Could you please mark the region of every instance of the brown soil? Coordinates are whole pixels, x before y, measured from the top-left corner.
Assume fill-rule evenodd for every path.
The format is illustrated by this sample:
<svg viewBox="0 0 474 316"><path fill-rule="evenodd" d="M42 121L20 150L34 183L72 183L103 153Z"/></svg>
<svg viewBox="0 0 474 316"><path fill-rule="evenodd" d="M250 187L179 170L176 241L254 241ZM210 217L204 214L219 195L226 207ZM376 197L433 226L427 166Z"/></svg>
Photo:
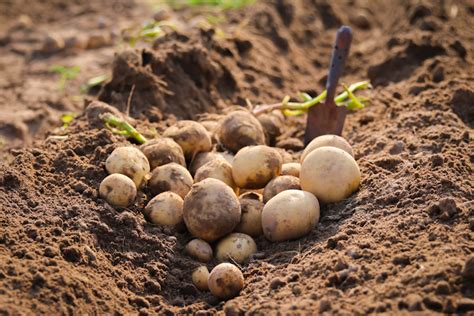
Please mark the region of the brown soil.
<svg viewBox="0 0 474 316"><path fill-rule="evenodd" d="M227 302L220 302L207 293L200 292L191 284L191 272L198 264L183 254L183 247L191 236L147 223L141 212L150 195L141 193L135 206L116 211L97 196L99 183L106 175L103 162L114 148L128 141L101 127L86 111L67 128L67 139L50 138L36 141L34 148L9 150L10 160L0 165L0 315L29 314L155 314L224 312L231 315L247 313L268 314L277 311L287 314L326 312L333 314L399 313L412 311L453 313L474 312L474 257L473 147L474 101L473 31L474 2L445 0L436 6L432 2L406 1L352 2L332 1L292 1L274 0L227 13L227 20L218 31L193 29L167 35L148 48L122 52L113 59L112 78L103 88L98 97L124 112L133 89L129 111L141 131L149 134L151 126L159 132L179 118L195 119L202 113L221 113L231 104L244 105L246 97L254 103L273 102L301 90L314 94L323 88L335 29L342 24L351 25L356 33L344 79L348 83L368 78L372 81L371 106L348 116L344 134L354 149L363 177L359 191L347 200L322 207L322 220L309 236L291 242L271 243L260 237L256 240L261 253L242 267L247 282L240 296ZM54 78L44 72L50 64L71 59L65 52L43 56L34 55L35 40L28 38L52 26L86 27L86 22L68 23L75 15L64 9L63 15L53 16L60 1L47 1L48 5L26 7L0 5L2 16L16 17L17 13L51 13L51 17L37 20L39 30L31 33L6 29L0 45L2 77L0 113L12 113L12 109L48 112L51 119L69 107L51 111L50 97L58 98ZM82 67L104 71L112 62L113 46L76 53ZM112 11L104 3L92 8L79 0L76 5L85 22L104 14L116 22L127 19L125 13ZM302 140L304 118L288 120L279 144L295 144ZM52 123L24 127L20 145L36 133L47 134ZM136 18L145 8L126 2L128 19ZM9 143L16 141L12 135L2 114L0 130ZM18 53L17 46L26 48L28 58ZM176 15L188 22L188 10ZM300 153L289 151L288 159L296 159ZM70 107L81 112L81 104Z"/></svg>

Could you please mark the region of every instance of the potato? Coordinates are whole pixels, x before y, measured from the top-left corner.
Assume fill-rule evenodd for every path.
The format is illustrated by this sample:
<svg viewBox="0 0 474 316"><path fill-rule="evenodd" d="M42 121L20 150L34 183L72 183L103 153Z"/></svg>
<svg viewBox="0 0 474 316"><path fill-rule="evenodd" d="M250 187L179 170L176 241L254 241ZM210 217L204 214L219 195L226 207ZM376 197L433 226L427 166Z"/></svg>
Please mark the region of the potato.
<svg viewBox="0 0 474 316"><path fill-rule="evenodd" d="M155 196L163 192L169 191L173 192L177 194L182 198L184 198L191 188L193 183L193 179L187 169L180 165L176 163L171 163L155 168L152 173L149 183L149 187L151 191Z"/></svg>
<svg viewBox="0 0 474 316"><path fill-rule="evenodd" d="M186 167L185 157L182 149L173 139L164 137L159 138L151 140L141 146L141 149L147 158L150 164L151 170L152 170L159 166L174 162L183 166Z"/></svg>
<svg viewBox="0 0 474 316"><path fill-rule="evenodd" d="M209 272L206 266L199 266L199 267L195 269L192 273L192 281L193 283L196 287L197 288L202 291L208 291L209 289L208 282L210 273Z"/></svg>
<svg viewBox="0 0 474 316"><path fill-rule="evenodd" d="M175 142L179 144L181 147L187 160L191 160L197 153L202 152L209 152L212 148L212 144L211 139L207 130L199 123L194 121L184 120L176 123L171 126L164 131L163 136L172 138Z"/></svg>
<svg viewBox="0 0 474 316"><path fill-rule="evenodd" d="M302 189L312 193L323 203L331 203L340 201L350 196L359 186L361 178L360 170L354 158L344 150L334 147L320 147L310 153L302 163L300 179Z"/></svg>
<svg viewBox="0 0 474 316"><path fill-rule="evenodd" d="M135 184L131 179L124 175L115 173L106 177L101 183L99 189L99 193L100 197L104 199L111 205L117 207L126 207L132 204L135 199L137 194L137 190Z"/></svg>
<svg viewBox="0 0 474 316"><path fill-rule="evenodd" d="M144 154L138 149L134 147L128 146L126 147L119 147L115 149L107 159L105 163L105 167L109 174L118 173L125 175L132 179L138 189L144 181L145 182L148 175L150 171L150 166L148 160Z"/></svg>
<svg viewBox="0 0 474 316"><path fill-rule="evenodd" d="M220 143L226 148L235 153L244 147L254 145L261 145L265 144L265 135L262 127L260 123L251 113L241 110L229 113L223 120L217 132Z"/></svg>
<svg viewBox="0 0 474 316"><path fill-rule="evenodd" d="M212 260L213 256L213 251L211 247L206 241L199 239L194 239L187 243L187 244L184 249L187 254L197 260L201 262L206 263Z"/></svg>
<svg viewBox="0 0 474 316"><path fill-rule="evenodd" d="M196 155L194 159L192 161L189 167L189 170L192 175L195 175L198 169L207 163L216 159L224 158L219 154L221 153L213 152L204 152Z"/></svg>
<svg viewBox="0 0 474 316"><path fill-rule="evenodd" d="M213 268L209 276L208 286L211 293L218 298L224 300L232 298L238 295L243 288L244 284L244 278L242 273L239 268L232 264L228 263L222 263Z"/></svg>
<svg viewBox="0 0 474 316"><path fill-rule="evenodd" d="M241 211L239 202L233 190L220 180L209 178L193 185L190 192L185 196L183 212L185 224L192 235L207 241L214 241L232 232L239 222L241 215Z"/></svg>
<svg viewBox="0 0 474 316"><path fill-rule="evenodd" d="M265 187L263 194L263 202L266 203L273 197L279 193L283 191L292 189L299 190L301 189L300 182L299 178L292 176L278 176L270 181Z"/></svg>
<svg viewBox="0 0 474 316"><path fill-rule="evenodd" d="M302 154L301 159L301 163L303 163L304 159L313 151L318 148L325 146L335 147L341 149L345 151L353 157L354 156L353 151L351 146L345 139L340 136L336 135L323 135L313 139L306 147Z"/></svg>
<svg viewBox="0 0 474 316"><path fill-rule="evenodd" d="M254 240L248 235L240 233L232 233L219 241L216 247L216 257L219 262L232 260L240 264L247 260L253 253L257 252L257 246Z"/></svg>
<svg viewBox="0 0 474 316"><path fill-rule="evenodd" d="M178 194L171 192L164 192L159 194L149 201L145 208L144 212L153 224L160 225L173 226L177 226L183 222L183 200Z"/></svg>
<svg viewBox="0 0 474 316"><path fill-rule="evenodd" d="M235 229L235 231L249 235L255 237L262 235L263 233L261 222L261 215L264 205L264 204L261 200L261 195L253 192L249 192L240 196L239 199L241 206L241 219L239 224Z"/></svg>
<svg viewBox="0 0 474 316"><path fill-rule="evenodd" d="M299 178L300 174L301 164L299 163L284 163L282 166L281 175L288 175L292 176L297 177Z"/></svg>
<svg viewBox="0 0 474 316"><path fill-rule="evenodd" d="M220 158L214 160L207 163L197 170L194 179L196 184L197 183L207 178L212 178L220 180L226 184L234 190L237 194L239 189L236 185L233 179L232 172L232 168L231 164L227 162L224 158Z"/></svg>
<svg viewBox="0 0 474 316"><path fill-rule="evenodd" d="M320 209L318 199L311 193L299 190L287 190L278 194L270 200L265 205L262 212L262 226L265 237L271 241L284 241L299 238L309 233L314 228L320 217Z"/></svg>
<svg viewBox="0 0 474 316"><path fill-rule="evenodd" d="M277 137L281 135L283 128L284 121L282 117L276 113L270 112L272 113L266 113L262 114L257 117L258 120L261 124L265 133L267 140L267 144L274 145Z"/></svg>
<svg viewBox="0 0 474 316"><path fill-rule="evenodd" d="M278 151L270 147L263 145L251 146L243 148L235 155L232 167L233 178L238 187L249 189L256 189L263 188L271 179L280 174L282 163L282 159Z"/></svg>

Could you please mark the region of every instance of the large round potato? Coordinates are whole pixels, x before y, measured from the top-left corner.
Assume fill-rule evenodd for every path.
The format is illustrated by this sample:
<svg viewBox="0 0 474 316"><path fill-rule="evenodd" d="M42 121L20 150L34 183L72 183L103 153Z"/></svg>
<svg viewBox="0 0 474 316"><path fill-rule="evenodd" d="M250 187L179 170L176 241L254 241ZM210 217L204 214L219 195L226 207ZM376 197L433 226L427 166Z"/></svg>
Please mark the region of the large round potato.
<svg viewBox="0 0 474 316"><path fill-rule="evenodd" d="M250 113L243 110L239 110L230 113L223 119L217 132L219 140L224 147L235 153L244 147L254 145L261 145L265 144L265 135L260 122Z"/></svg>
<svg viewBox="0 0 474 316"><path fill-rule="evenodd" d="M318 148L326 146L335 147L341 149L345 151L353 157L354 156L352 147L345 139L340 136L336 135L323 135L313 139L306 147L302 154L301 159L301 164L307 156L313 151Z"/></svg>
<svg viewBox="0 0 474 316"><path fill-rule="evenodd" d="M275 196L279 193L283 191L292 189L299 190L301 189L300 182L299 178L292 176L279 176L272 179L265 187L263 194L263 202L265 203Z"/></svg>
<svg viewBox="0 0 474 316"><path fill-rule="evenodd" d="M140 147L142 151L148 159L151 169L152 170L159 166L174 162L186 167L185 157L182 149L173 139L164 137L163 137L149 141Z"/></svg>
<svg viewBox="0 0 474 316"><path fill-rule="evenodd" d="M134 182L130 178L126 176L121 174L116 173L108 176L101 182L99 189L99 193L100 197L104 199L111 205L117 207L126 207L132 204L135 199L137 194L137 190Z"/></svg>
<svg viewBox="0 0 474 316"><path fill-rule="evenodd" d="M209 152L212 148L212 144L211 139L208 132L200 123L193 121L186 120L182 120L174 124L165 130L163 136L172 138L174 141L180 145L182 149L187 160L191 160L197 153L202 152Z"/></svg>
<svg viewBox="0 0 474 316"><path fill-rule="evenodd" d="M219 262L232 260L238 263L242 263L248 259L253 253L257 252L257 246L254 240L248 235L240 233L232 233L219 241L216 247L216 257Z"/></svg>
<svg viewBox="0 0 474 316"><path fill-rule="evenodd" d="M164 192L159 194L149 201L144 211L145 215L149 218L152 223L157 225L176 226L183 222L183 200L178 194L171 192Z"/></svg>
<svg viewBox="0 0 474 316"><path fill-rule="evenodd" d="M261 215L264 205L264 204L261 200L262 198L260 194L252 192L248 192L241 195L239 199L241 206L241 219L239 224L234 231L246 234L250 236L255 237L262 235L263 233L261 221Z"/></svg>
<svg viewBox="0 0 474 316"><path fill-rule="evenodd" d="M163 192L169 191L173 192L177 194L182 198L184 198L191 188L193 183L193 179L187 169L180 165L176 163L170 163L165 165L155 168L152 173L149 183L149 187L153 194L157 195Z"/></svg>
<svg viewBox="0 0 474 316"><path fill-rule="evenodd" d="M235 183L233 179L232 172L232 165L225 160L223 157L210 161L197 170L194 179L196 183L201 181L207 178L212 178L220 180L226 184L230 187L237 193L239 189Z"/></svg>
<svg viewBox="0 0 474 316"><path fill-rule="evenodd" d="M201 262L206 263L212 260L213 256L213 251L211 247L206 241L199 239L192 239L185 247L185 252L192 257Z"/></svg>
<svg viewBox="0 0 474 316"><path fill-rule="evenodd" d="M105 163L105 167L109 174L115 173L119 173L127 176L132 179L138 189L144 181L145 182L148 175L150 171L150 166L148 160L144 154L138 149L130 146L125 147L119 147L115 149L107 159Z"/></svg>
<svg viewBox="0 0 474 316"><path fill-rule="evenodd" d="M361 176L359 168L355 159L344 150L334 147L320 147L309 154L302 163L300 178L300 183L303 190L313 193L322 203L331 203L340 201L350 196L359 187Z"/></svg>
<svg viewBox="0 0 474 316"><path fill-rule="evenodd" d="M251 146L243 148L235 155L232 167L232 172L233 178L238 187L249 189L257 189L262 188L273 178L279 175L281 171L282 159L278 151L270 147L263 145Z"/></svg>
<svg viewBox="0 0 474 316"><path fill-rule="evenodd" d="M281 175L288 175L292 176L297 177L299 178L300 174L301 164L292 162L293 163L284 163L282 166Z"/></svg>
<svg viewBox="0 0 474 316"><path fill-rule="evenodd" d="M222 263L213 268L209 276L208 286L211 293L218 298L223 300L232 298L238 295L243 288L244 284L244 278L242 273L239 268L232 264L228 263Z"/></svg>
<svg viewBox="0 0 474 316"><path fill-rule="evenodd" d="M207 241L214 241L224 236L232 231L240 221L241 213L240 205L237 197L232 189L220 180L209 178L198 183L194 184L184 200L184 205L183 212L185 224L192 235Z"/></svg>
<svg viewBox="0 0 474 316"><path fill-rule="evenodd" d="M287 190L278 194L265 204L262 213L262 226L265 237L271 241L284 241L299 238L309 233L314 228L320 217L320 208L317 198L311 193L299 190Z"/></svg>

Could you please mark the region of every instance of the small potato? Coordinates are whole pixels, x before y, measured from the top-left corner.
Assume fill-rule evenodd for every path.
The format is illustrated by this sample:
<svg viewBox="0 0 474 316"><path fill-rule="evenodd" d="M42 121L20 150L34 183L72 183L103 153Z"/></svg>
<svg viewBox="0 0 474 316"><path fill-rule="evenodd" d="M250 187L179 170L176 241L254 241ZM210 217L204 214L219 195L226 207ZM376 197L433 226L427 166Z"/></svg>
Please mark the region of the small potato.
<svg viewBox="0 0 474 316"><path fill-rule="evenodd" d="M258 120L261 124L263 128L269 144L273 146L276 142L276 138L281 135L283 128L284 121L281 116L276 113L266 113L262 114L257 117Z"/></svg>
<svg viewBox="0 0 474 316"><path fill-rule="evenodd" d="M174 140L170 138L163 137L161 138L155 139L148 142L141 146L141 149L147 158L150 164L151 170L152 170L159 166L174 162L183 166L186 167L185 157L182 149Z"/></svg>
<svg viewBox="0 0 474 316"><path fill-rule="evenodd" d="M263 194L263 202L266 203L272 198L282 191L293 189L297 190L301 190L299 178L292 176L278 176L270 181L265 187Z"/></svg>
<svg viewBox="0 0 474 316"><path fill-rule="evenodd" d="M207 163L216 159L224 158L219 154L221 153L213 152L203 152L198 154L197 154L193 160L192 161L189 167L189 170L192 175L195 175L198 169Z"/></svg>
<svg viewBox="0 0 474 316"><path fill-rule="evenodd" d="M262 213L262 225L264 234L267 239L271 241L284 241L299 238L309 233L314 228L320 217L320 208L317 198L311 193L299 190L287 190L278 194L269 201L264 207Z"/></svg>
<svg viewBox="0 0 474 316"><path fill-rule="evenodd" d="M217 132L218 134L218 138L222 145L234 153L247 146L256 145L261 145L265 144L265 135L261 123L250 113L242 110L238 110L230 113L223 119Z"/></svg>
<svg viewBox="0 0 474 316"><path fill-rule="evenodd" d="M190 190L193 183L193 179L187 169L180 165L176 163L171 163L155 168L152 173L149 183L149 187L153 194L157 195L163 192L170 191L175 193L179 195L183 199Z"/></svg>
<svg viewBox="0 0 474 316"><path fill-rule="evenodd" d="M186 245L184 249L187 254L197 260L201 262L206 263L212 260L213 256L213 251L211 247L206 241L199 239L193 239Z"/></svg>
<svg viewBox="0 0 474 316"><path fill-rule="evenodd" d="M105 163L105 167L109 174L116 173L124 174L133 180L133 181L138 189L144 181L145 182L148 175L150 171L150 166L148 160L144 154L138 149L134 147L128 146L126 147L119 147L115 149L107 159Z"/></svg>
<svg viewBox="0 0 474 316"><path fill-rule="evenodd" d="M241 215L241 208L237 197L232 189L220 180L209 178L198 183L194 184L184 200L183 214L185 223L190 233L194 236L207 241L214 241L232 232L239 222Z"/></svg>
<svg viewBox="0 0 474 316"><path fill-rule="evenodd" d="M239 189L236 185L233 179L232 172L232 165L223 158L219 158L214 160L207 163L197 170L194 179L196 184L197 183L207 178L212 178L220 180L226 184L234 190L237 194Z"/></svg>
<svg viewBox="0 0 474 316"><path fill-rule="evenodd" d="M117 207L126 207L132 204L136 198L137 192L136 186L132 180L126 176L118 173L115 173L108 176L102 181L100 185L99 192L100 197L104 199L111 205Z"/></svg>
<svg viewBox="0 0 474 316"><path fill-rule="evenodd" d="M208 282L210 273L209 272L206 266L200 266L193 271L192 276L192 281L193 283L196 287L197 288L202 291L208 291L209 289Z"/></svg>
<svg viewBox="0 0 474 316"><path fill-rule="evenodd" d="M263 188L271 179L280 174L282 163L282 158L278 151L270 147L263 145L251 146L243 148L235 155L232 167L232 172L234 180L238 187L249 189L256 189Z"/></svg>
<svg viewBox="0 0 474 316"><path fill-rule="evenodd" d="M208 286L211 293L218 298L224 300L232 298L238 295L243 288L244 284L244 278L242 273L239 268L232 264L228 263L222 263L213 268L209 276Z"/></svg>
<svg viewBox="0 0 474 316"><path fill-rule="evenodd" d="M176 226L183 222L183 200L178 194L171 192L164 192L159 194L149 201L145 209L145 213L153 224L157 225Z"/></svg>
<svg viewBox="0 0 474 316"><path fill-rule="evenodd" d="M320 147L310 153L302 163L300 179L302 189L312 193L323 203L331 203L340 201L350 196L359 187L361 176L359 168L355 159L344 150L334 147Z"/></svg>
<svg viewBox="0 0 474 316"><path fill-rule="evenodd" d="M174 141L180 145L182 149L187 160L191 160L197 153L202 152L209 152L212 148L212 144L211 139L207 130L199 123L194 121L184 120L176 123L168 128L164 131L163 136L172 138Z"/></svg>
<svg viewBox="0 0 474 316"><path fill-rule="evenodd" d="M303 163L304 159L313 151L318 148L325 146L335 147L341 149L345 151L353 157L354 157L353 151L351 146L345 139L340 136L336 135L323 135L313 139L306 147L302 154L301 159L301 163Z"/></svg>
<svg viewBox="0 0 474 316"><path fill-rule="evenodd" d="M253 192L249 192L240 196L239 199L241 206L241 219L239 224L234 231L246 234L253 237L257 237L263 234L262 226L261 221L261 215L264 205L264 204L261 200L261 195Z"/></svg>
<svg viewBox="0 0 474 316"><path fill-rule="evenodd" d="M292 176L297 177L299 178L300 174L301 164L299 163L284 163L282 166L281 176L282 175L288 175Z"/></svg>
<svg viewBox="0 0 474 316"><path fill-rule="evenodd" d="M240 233L233 233L219 241L216 247L216 256L217 260L221 262L226 261L233 260L238 263L242 263L248 259L253 253L257 252L257 246L254 240L248 235Z"/></svg>

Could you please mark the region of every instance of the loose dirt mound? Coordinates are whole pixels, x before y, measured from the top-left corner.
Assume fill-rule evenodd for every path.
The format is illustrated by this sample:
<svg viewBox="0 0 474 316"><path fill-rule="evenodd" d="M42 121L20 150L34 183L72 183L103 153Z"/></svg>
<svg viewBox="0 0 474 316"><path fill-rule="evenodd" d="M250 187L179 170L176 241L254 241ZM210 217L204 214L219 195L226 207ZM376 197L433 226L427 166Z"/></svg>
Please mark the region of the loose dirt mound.
<svg viewBox="0 0 474 316"><path fill-rule="evenodd" d="M256 239L262 257L242 266L247 283L240 296L227 302L219 302L209 294L199 292L191 283L191 271L197 264L183 254L183 246L191 237L148 224L140 211L148 199L143 193L134 207L119 211L112 209L96 195L99 183L105 177L104 162L109 152L126 141L87 121L84 114L70 125L67 139L48 139L35 148L15 151L13 163L0 166L0 314L31 313L54 313L161 314L223 311L231 315L247 312L266 314L278 310L285 313L357 313L414 311L461 312L474 310L473 249L474 214L472 168L474 148L472 141L474 79L472 57L474 45L471 34L474 4L465 2L435 7L403 1L391 3L355 1L351 7L320 1L273 1L228 13L228 24L222 28L231 38L221 38L211 31L169 35L155 43L153 49L121 54L115 58L113 77L99 97L124 111L133 86L130 113L134 118L148 118L152 123L138 123L141 130L153 126L159 131L179 118L195 118L198 113L218 112L231 104L245 105L246 97L254 102L274 101L300 90L311 92L320 91L324 82L335 28L342 23L353 26L356 34L344 81L351 82L369 77L375 86L369 107L348 117L345 135L353 146L363 177L360 190L346 201L323 207L321 222L309 236L295 241L273 244L262 238ZM302 119L289 120L283 138L302 138Z"/></svg>

